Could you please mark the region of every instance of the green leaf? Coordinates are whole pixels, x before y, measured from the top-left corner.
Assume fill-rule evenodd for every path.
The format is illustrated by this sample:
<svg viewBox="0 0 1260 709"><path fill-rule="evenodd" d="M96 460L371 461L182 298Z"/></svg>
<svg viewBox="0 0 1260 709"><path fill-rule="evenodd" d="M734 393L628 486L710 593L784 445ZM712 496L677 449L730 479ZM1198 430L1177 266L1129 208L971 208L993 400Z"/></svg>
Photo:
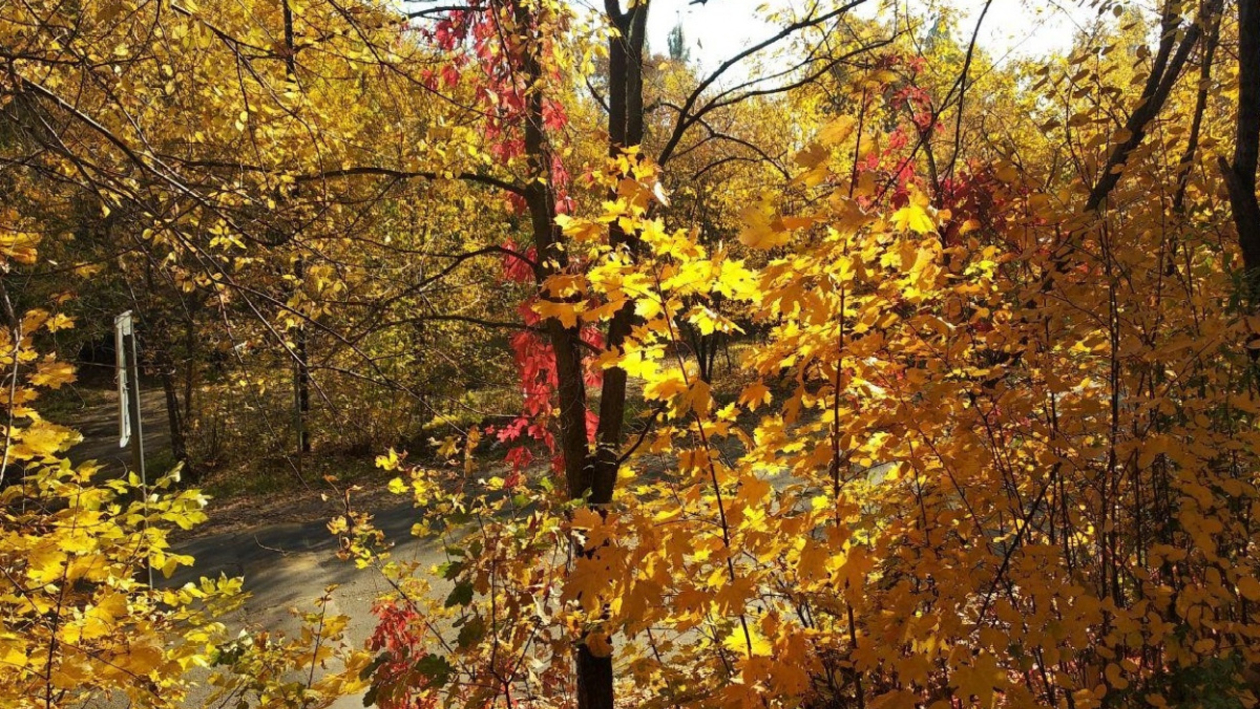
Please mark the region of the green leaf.
<svg viewBox="0 0 1260 709"><path fill-rule="evenodd" d="M466 606L471 602L473 595L473 588L471 582L464 581L455 585L451 592L445 600L445 607L460 606Z"/></svg>
<svg viewBox="0 0 1260 709"><path fill-rule="evenodd" d="M464 563L460 561L448 561L438 566L438 570L441 577L447 580L454 580L464 567Z"/></svg>
<svg viewBox="0 0 1260 709"><path fill-rule="evenodd" d="M457 637L457 647L462 650L466 650L480 641L485 636L485 622L478 616L473 616L461 629Z"/></svg>
<svg viewBox="0 0 1260 709"><path fill-rule="evenodd" d="M447 683L454 668L445 658L437 655L427 655L414 664L414 669L417 673L426 678L426 688L441 688Z"/></svg>
<svg viewBox="0 0 1260 709"><path fill-rule="evenodd" d="M382 652L372 660L372 662L365 666L360 672L359 679L365 681L371 677L382 664L389 658L389 652Z"/></svg>

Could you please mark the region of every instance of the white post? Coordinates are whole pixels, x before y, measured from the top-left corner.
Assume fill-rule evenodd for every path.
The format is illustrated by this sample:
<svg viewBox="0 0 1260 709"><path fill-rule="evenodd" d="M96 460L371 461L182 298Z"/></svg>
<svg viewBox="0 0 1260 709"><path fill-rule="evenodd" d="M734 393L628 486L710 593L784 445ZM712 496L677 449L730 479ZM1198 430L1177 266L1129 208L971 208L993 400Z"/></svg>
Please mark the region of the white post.
<svg viewBox="0 0 1260 709"><path fill-rule="evenodd" d="M141 412L139 366L131 311L126 311L115 318L116 359L120 405L120 448L131 444L134 471L140 479L147 526L147 509L148 493L144 454ZM152 565L146 563L149 587L153 587Z"/></svg>
<svg viewBox="0 0 1260 709"><path fill-rule="evenodd" d="M127 311L115 317L116 379L119 404L119 448L126 448L130 442L131 434L129 398L129 380L127 368L126 345L125 337L132 333L131 311Z"/></svg>

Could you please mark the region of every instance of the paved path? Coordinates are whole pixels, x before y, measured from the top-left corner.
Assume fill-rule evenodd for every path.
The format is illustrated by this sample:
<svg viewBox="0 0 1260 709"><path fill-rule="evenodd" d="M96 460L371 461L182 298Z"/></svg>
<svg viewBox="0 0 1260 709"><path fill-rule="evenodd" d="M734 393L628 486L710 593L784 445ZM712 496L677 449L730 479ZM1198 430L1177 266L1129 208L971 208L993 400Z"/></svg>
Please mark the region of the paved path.
<svg viewBox="0 0 1260 709"><path fill-rule="evenodd" d="M131 449L120 448L118 444L118 413L116 396L105 396L106 404L86 407L76 411L63 422L79 431L83 437L83 441L69 450L69 458L76 463L88 460L95 460L110 469L131 468ZM147 459L151 459L167 450L170 445L170 431L164 393L161 388L146 388L141 391L142 428Z"/></svg>
<svg viewBox="0 0 1260 709"><path fill-rule="evenodd" d="M168 582L177 585L205 576L244 576L244 588L252 595L235 617L226 619L230 626L281 631L293 637L301 626L288 609L313 610L313 602L329 585L337 584L328 612L349 616L348 640L360 647L372 633L376 620L370 610L375 599L391 589L375 569L357 569L353 563L336 558L336 541L323 522L263 525L246 531L230 532L191 539L177 545L178 552L193 555L197 563L190 569L182 570ZM440 543L415 538L409 533L418 513L409 503L376 512L375 523L396 546L391 553L394 559L419 561L421 571L446 560ZM334 705L337 709L362 709L361 697L346 697ZM437 577L432 581L436 593L448 594L449 583Z"/></svg>
<svg viewBox="0 0 1260 709"><path fill-rule="evenodd" d="M377 570L355 568L354 564L336 558L337 541L326 528L326 518L306 523L272 523L260 518L246 530L213 533L177 542L176 551L194 556L196 564L167 580L158 579L159 584L181 585L204 576L242 576L250 599L233 617L225 618L234 635L237 628L267 629L295 636L301 626L288 609L314 610L314 602L329 585L337 584L328 612L349 616L348 636L351 643L361 647L376 626L371 609L374 599L390 590ZM80 431L85 439L68 454L72 461L97 460L109 471L131 468L131 451L118 447L117 398L105 393L92 398L106 402L73 411L64 422ZM441 545L409 535L417 512L408 501L387 499L387 509L374 510L376 523L397 546L392 552L394 559L421 561L421 570L445 560ZM146 458L151 460L170 446L170 436L164 394L160 388L145 388L141 393ZM361 697L345 697L334 706L338 709L362 709ZM438 592L447 593L448 582L436 578L433 583ZM193 695L187 705L196 708L201 697Z"/></svg>
<svg viewBox="0 0 1260 709"><path fill-rule="evenodd" d="M234 617L224 619L233 630L245 627L295 635L301 626L289 609L313 610L313 603L329 585L337 585L328 612L349 616L348 641L359 647L369 638L376 624L371 608L375 599L391 589L375 569L361 569L336 557L337 540L328 531L325 518L302 523L278 523L262 518L245 523L245 529L205 534L176 543L176 551L194 556L195 565L160 583L179 585L203 576L243 576L245 589L252 596ZM409 533L420 512L402 499L375 497L373 506L374 522L394 545L392 558L419 562L420 573L446 560L441 544L432 539L417 539ZM116 410L107 405L83 410L82 415L69 422L83 432L85 440L70 453L74 460L94 459L121 465L129 464L129 455L117 447ZM164 399L159 388L142 392L146 446L153 452L169 445ZM444 598L452 584L435 577L430 579L435 596ZM345 697L334 705L335 709L361 709L361 697ZM668 465L662 458L647 467L664 468ZM197 707L199 697L194 695L187 705Z"/></svg>

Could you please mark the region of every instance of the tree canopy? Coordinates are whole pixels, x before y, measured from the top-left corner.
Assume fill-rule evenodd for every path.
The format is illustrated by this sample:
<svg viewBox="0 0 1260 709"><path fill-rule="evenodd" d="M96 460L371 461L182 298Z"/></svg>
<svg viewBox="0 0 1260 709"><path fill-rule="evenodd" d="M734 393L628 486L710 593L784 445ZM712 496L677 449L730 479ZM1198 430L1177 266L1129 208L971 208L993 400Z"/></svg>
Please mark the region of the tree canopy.
<svg viewBox="0 0 1260 709"><path fill-rule="evenodd" d="M325 706L352 693L387 709L447 706L1014 708L1253 707L1260 672L1260 210L1260 0L1091 1L1063 53L996 52L981 41L994 0L965 13L945 0L910 5L861 0L761 6L765 34L725 57L700 60L681 19L662 48L647 42L653 0L580 4L550 0L77 0L0 1L0 359L5 446L0 472L0 702L7 706ZM194 563L177 539L215 510L201 487L258 496L318 487L341 506L328 525L344 560L385 581L371 636L359 647L324 594L290 639L257 629L232 637L225 615L240 603L240 579L143 583ZM80 439L62 405L123 310L136 312L146 385L161 389L171 441L158 482L72 455ZM392 557L368 490L376 486L415 502L413 533L442 546L446 562L431 567Z"/></svg>

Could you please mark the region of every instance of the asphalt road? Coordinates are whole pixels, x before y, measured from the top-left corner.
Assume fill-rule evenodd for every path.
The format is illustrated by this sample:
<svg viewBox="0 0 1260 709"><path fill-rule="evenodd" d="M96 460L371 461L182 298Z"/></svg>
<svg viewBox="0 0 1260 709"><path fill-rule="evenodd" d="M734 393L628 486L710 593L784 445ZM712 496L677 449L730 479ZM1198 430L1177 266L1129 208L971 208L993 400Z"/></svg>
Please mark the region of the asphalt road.
<svg viewBox="0 0 1260 709"><path fill-rule="evenodd" d="M305 523L268 524L264 519L244 530L202 535L175 544L176 551L195 557L194 567L181 570L168 580L159 578L157 584L178 586L201 577L242 576L250 599L231 617L223 619L233 635L240 627L296 635L301 626L290 609L314 610L314 602L331 585L336 585L327 612L349 616L348 641L359 647L369 638L376 624L371 609L375 599L390 589L376 569L357 569L353 563L336 558L337 542L322 519ZM83 434L84 440L69 451L72 461L96 460L109 470L130 468L130 451L118 448L117 409L112 397L104 397L108 403L82 407L65 421ZM418 512L410 503L392 504L384 509L372 509L375 523L395 546L391 551L393 559L418 561L422 570L446 561L441 544L413 537L410 533ZM146 458L155 457L171 445L162 390L148 387L141 392ZM361 697L345 697L334 705L338 709L362 708ZM431 580L436 593L448 594L450 583L438 577ZM204 692L190 697L189 707L200 707Z"/></svg>
<svg viewBox="0 0 1260 709"><path fill-rule="evenodd" d="M357 569L352 562L337 559L337 539L329 532L324 519L302 523L257 523L242 530L200 535L175 544L177 552L194 556L195 565L157 583L177 586L204 577L241 576L250 599L231 617L223 619L233 635L240 627L295 636L301 626L291 609L311 610L327 587L335 585L327 612L348 616L347 641L360 648L376 627L371 605L391 588L375 569ZM386 500L380 508L366 510L374 514L374 523L394 546L390 553L395 560L417 562L421 572L447 560L439 540L418 538L410 534L420 512L409 504ZM117 450L116 412L109 406L86 408L77 421L69 422L83 431L85 440L70 452L74 460L93 458L126 468L126 451ZM146 423L153 422L145 431L146 450L153 452L170 445L165 424L164 401L159 390L147 390L141 395ZM452 584L436 576L430 579L435 597L445 597ZM336 709L360 709L362 697L345 697L333 705ZM187 706L200 708L204 694L193 694ZM667 467L664 460L651 467Z"/></svg>
<svg viewBox="0 0 1260 709"><path fill-rule="evenodd" d="M177 546L178 552L191 555L197 560L191 569L184 569L164 583L179 585L203 576L242 576L250 598L234 617L225 619L234 634L241 627L296 634L301 625L289 609L313 610L313 601L323 594L325 587L336 584L327 612L349 616L348 640L360 647L372 633L376 622L371 610L374 599L390 590L388 585L375 569L357 569L353 563L336 558L337 542L322 521L303 524L279 524L191 539ZM446 560L440 542L412 537L410 530L418 512L408 504L376 511L375 523L395 545L391 553L393 559L418 561L422 570ZM361 697L345 697L334 705L337 709L362 708ZM434 577L434 592L446 595L450 583ZM197 706L195 696L189 705Z"/></svg>
<svg viewBox="0 0 1260 709"><path fill-rule="evenodd" d="M118 414L116 398L109 389L105 404L88 406L75 411L67 421L58 421L77 429L83 437L83 441L69 450L69 458L76 463L94 459L108 470L120 470L131 467L132 455L129 448L120 448L118 444ZM163 390L150 387L141 390L140 398L143 421L143 435L147 459L151 460L170 449L170 432Z"/></svg>

